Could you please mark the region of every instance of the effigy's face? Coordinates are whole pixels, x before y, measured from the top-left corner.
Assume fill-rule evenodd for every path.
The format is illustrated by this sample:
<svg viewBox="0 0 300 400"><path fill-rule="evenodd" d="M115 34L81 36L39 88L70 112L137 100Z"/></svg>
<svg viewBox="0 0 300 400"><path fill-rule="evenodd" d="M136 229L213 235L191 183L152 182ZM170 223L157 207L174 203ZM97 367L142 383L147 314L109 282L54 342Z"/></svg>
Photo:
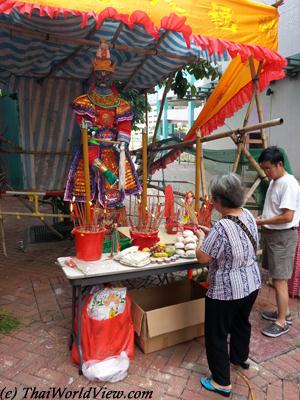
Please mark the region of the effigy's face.
<svg viewBox="0 0 300 400"><path fill-rule="evenodd" d="M109 71L103 71L97 70L96 72L95 70L96 84L97 85L104 85L108 87L111 87L113 82L113 73Z"/></svg>

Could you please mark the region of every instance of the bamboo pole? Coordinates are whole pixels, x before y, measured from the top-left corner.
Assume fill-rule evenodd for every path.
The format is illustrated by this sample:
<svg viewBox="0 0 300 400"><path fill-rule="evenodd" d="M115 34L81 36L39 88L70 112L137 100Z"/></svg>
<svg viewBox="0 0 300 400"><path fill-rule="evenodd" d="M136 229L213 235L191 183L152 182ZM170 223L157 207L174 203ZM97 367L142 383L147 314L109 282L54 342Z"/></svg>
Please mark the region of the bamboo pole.
<svg viewBox="0 0 300 400"><path fill-rule="evenodd" d="M259 165L255 160L247 148L243 147L242 150L242 151L248 160L249 162L252 166L258 173L259 175L262 179L266 179L267 178L264 172Z"/></svg>
<svg viewBox="0 0 300 400"><path fill-rule="evenodd" d="M262 107L259 90L258 87L258 77L262 68L264 62L260 61L257 72L255 69L253 58L253 56L249 56L249 63L254 89L254 94L256 105L258 117L259 122L263 122L263 114ZM260 129L261 133L261 137L263 146L263 148L267 148L267 138L265 132L263 128Z"/></svg>
<svg viewBox="0 0 300 400"><path fill-rule="evenodd" d="M204 159L203 148L201 140L200 143L200 156L201 156L200 160L200 164L201 182L202 194L203 198L205 198L207 193L206 182L205 172Z"/></svg>
<svg viewBox="0 0 300 400"><path fill-rule="evenodd" d="M173 73L171 74L170 74L166 83L163 94L161 102L161 104L155 127L153 136L152 141L152 146L154 146L156 139L157 134L160 123L163 110L167 95L170 89L173 77Z"/></svg>
<svg viewBox="0 0 300 400"><path fill-rule="evenodd" d="M237 147L237 152L235 160L232 168L232 172L235 173L236 173L240 161L240 157L242 152L242 148L245 144L245 140L238 142ZM250 102L247 108L247 109L243 123L243 127L247 126L250 115L253 107L254 101L254 93L251 98ZM242 138L245 139L245 137Z"/></svg>
<svg viewBox="0 0 300 400"><path fill-rule="evenodd" d="M281 118L271 120L260 123L253 125L248 126L225 132L204 137L201 137L201 142L203 143L212 141L228 137L235 135L241 135L249 133L254 131L258 129L280 125L285 121ZM177 148L187 147L194 146L196 139L187 141L179 143L177 144L151 148L149 151L154 152L159 150L161 151L165 150L169 150Z"/></svg>
<svg viewBox="0 0 300 400"><path fill-rule="evenodd" d="M196 136L196 153L195 174L195 211L199 212L200 206L200 179L201 159L201 134L200 129L197 129Z"/></svg>
<svg viewBox="0 0 300 400"><path fill-rule="evenodd" d="M237 172L238 166L240 161L240 157L242 152L242 148L244 145L244 143L243 142L239 142L237 145L237 152L235 160L232 168L232 172L235 173Z"/></svg>
<svg viewBox="0 0 300 400"><path fill-rule="evenodd" d="M251 197L255 191L258 187L261 182L261 178L259 178L261 177L257 178L255 182L253 184L249 190L246 194L244 201L244 204L248 203L247 202Z"/></svg>
<svg viewBox="0 0 300 400"><path fill-rule="evenodd" d="M85 122L83 122L81 128L82 135L83 155L84 172L85 186L85 221L87 226L90 226L91 222L90 203L91 199L90 188L90 180L89 165L88 144L88 137L87 126Z"/></svg>
<svg viewBox="0 0 300 400"><path fill-rule="evenodd" d="M278 0L273 4L270 6L277 8L281 6L283 3L284 5L284 0Z"/></svg>
<svg viewBox="0 0 300 400"><path fill-rule="evenodd" d="M142 69L144 65L147 61L152 55L153 54L148 54L134 70L128 79L123 89L126 89L129 85L135 78L138 72L138 71ZM162 41L167 37L170 32L169 30L166 30L159 38L156 43L154 47L150 50L158 51L157 50Z"/></svg>
<svg viewBox="0 0 300 400"><path fill-rule="evenodd" d="M6 29L12 32L16 32L21 36L25 36L38 38L45 41L59 43L77 45L92 47L98 47L99 42L95 40L74 38L61 35L45 33L37 30L33 31L23 28L4 22L0 22L0 29ZM201 60L197 57L188 56L184 56L169 52L161 51L154 49L145 49L138 47L129 47L125 45L121 45L111 44L108 43L108 46L113 49L123 52L133 53L137 54L155 56L160 56L182 61L187 64Z"/></svg>
<svg viewBox="0 0 300 400"><path fill-rule="evenodd" d="M114 45L117 40L125 24L122 22L121 21L111 41L112 45L113 43Z"/></svg>
<svg viewBox="0 0 300 400"><path fill-rule="evenodd" d="M243 123L243 127L247 126L248 125L248 121L252 110L253 109L254 101L254 93L251 98L250 102L247 109Z"/></svg>

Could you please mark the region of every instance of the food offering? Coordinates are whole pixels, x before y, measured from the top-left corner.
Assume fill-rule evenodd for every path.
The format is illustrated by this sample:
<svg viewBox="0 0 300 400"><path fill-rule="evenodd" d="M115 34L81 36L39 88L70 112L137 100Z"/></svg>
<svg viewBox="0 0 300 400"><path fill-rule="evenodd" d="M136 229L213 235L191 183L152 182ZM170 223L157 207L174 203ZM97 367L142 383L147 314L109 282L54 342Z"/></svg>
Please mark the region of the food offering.
<svg viewBox="0 0 300 400"><path fill-rule="evenodd" d="M190 230L186 230L181 234L177 234L175 246L176 254L184 258L196 258L196 251L198 240L197 236Z"/></svg>
<svg viewBox="0 0 300 400"><path fill-rule="evenodd" d="M149 249L147 248L143 249L143 251L149 251L151 255L150 259L152 263L156 263L160 264L172 262L177 260L179 257L176 253L175 247L171 245L167 245L164 243L159 243Z"/></svg>

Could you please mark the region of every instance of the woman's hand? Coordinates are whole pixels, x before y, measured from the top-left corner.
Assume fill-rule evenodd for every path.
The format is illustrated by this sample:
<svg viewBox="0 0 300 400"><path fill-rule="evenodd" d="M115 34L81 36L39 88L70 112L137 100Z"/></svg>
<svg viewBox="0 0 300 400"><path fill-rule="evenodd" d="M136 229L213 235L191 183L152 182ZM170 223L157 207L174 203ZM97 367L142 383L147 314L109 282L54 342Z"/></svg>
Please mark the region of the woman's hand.
<svg viewBox="0 0 300 400"><path fill-rule="evenodd" d="M199 227L197 227L197 228L194 232L195 235L197 236L199 240L203 241L203 240L205 237L205 232Z"/></svg>
<svg viewBox="0 0 300 400"><path fill-rule="evenodd" d="M210 228L207 227L203 225L199 225L199 226L201 229L205 234L206 235L210 232Z"/></svg>

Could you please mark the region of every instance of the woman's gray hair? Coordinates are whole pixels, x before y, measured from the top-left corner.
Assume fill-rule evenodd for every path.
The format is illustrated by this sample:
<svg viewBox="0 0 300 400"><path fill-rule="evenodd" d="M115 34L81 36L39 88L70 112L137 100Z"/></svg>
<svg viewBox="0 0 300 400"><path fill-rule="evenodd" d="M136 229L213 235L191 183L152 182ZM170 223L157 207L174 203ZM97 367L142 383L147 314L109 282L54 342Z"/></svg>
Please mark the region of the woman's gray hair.
<svg viewBox="0 0 300 400"><path fill-rule="evenodd" d="M211 194L214 199L219 199L223 207L230 208L238 208L242 206L244 202L245 195L243 186L240 179L237 175L233 173L228 174L219 176L215 176L212 180L210 184L210 190Z"/></svg>

